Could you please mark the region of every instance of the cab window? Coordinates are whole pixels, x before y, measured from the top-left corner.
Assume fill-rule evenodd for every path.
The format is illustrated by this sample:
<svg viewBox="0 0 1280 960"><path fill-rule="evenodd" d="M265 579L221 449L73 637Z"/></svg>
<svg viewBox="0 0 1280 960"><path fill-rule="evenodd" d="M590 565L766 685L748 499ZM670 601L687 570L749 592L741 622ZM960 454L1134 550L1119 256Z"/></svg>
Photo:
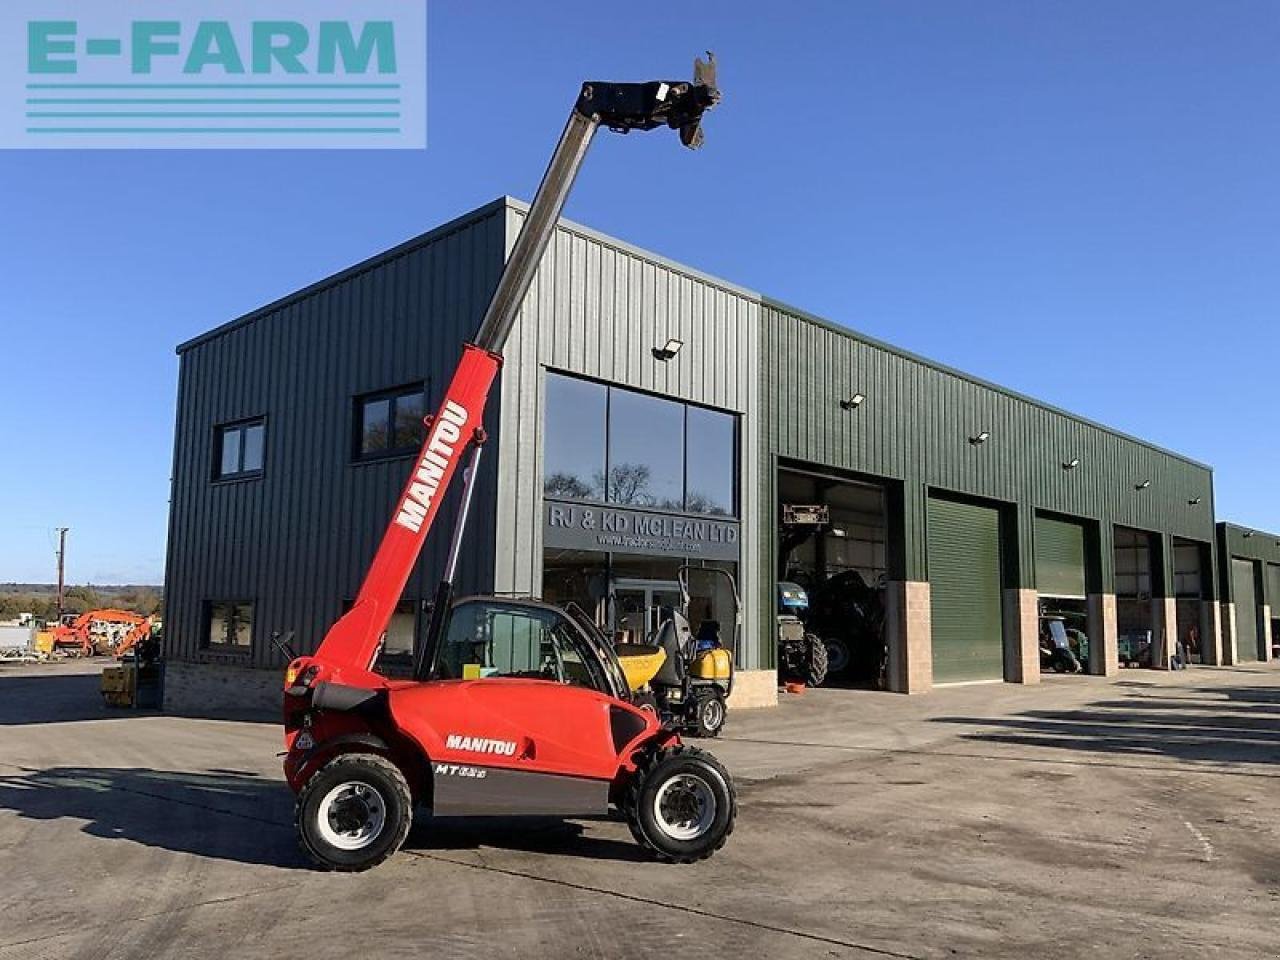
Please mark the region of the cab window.
<svg viewBox="0 0 1280 960"><path fill-rule="evenodd" d="M564 616L557 611L511 605L486 600L465 601L453 609L446 635L437 655L433 676L438 679L531 678L604 689L600 670Z"/></svg>

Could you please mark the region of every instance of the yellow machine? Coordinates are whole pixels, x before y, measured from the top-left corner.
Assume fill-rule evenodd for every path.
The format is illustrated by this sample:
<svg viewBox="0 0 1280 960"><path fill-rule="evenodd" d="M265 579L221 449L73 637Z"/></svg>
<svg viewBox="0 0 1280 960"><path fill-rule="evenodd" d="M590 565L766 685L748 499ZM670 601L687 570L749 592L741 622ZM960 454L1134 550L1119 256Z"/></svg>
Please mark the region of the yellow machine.
<svg viewBox="0 0 1280 960"><path fill-rule="evenodd" d="M615 645L615 652L631 690L640 691L653 680L667 659L667 654L662 648L652 645L623 643Z"/></svg>
<svg viewBox="0 0 1280 960"><path fill-rule="evenodd" d="M733 653L737 646L741 605L734 578L726 571L711 567L686 566L680 568L678 577L681 595L681 607L665 609L663 622L647 644L615 644L615 652L631 689L640 695L639 702L648 703L669 724L684 731L707 737L716 736L724 723L734 677ZM727 640L721 636L721 623L707 615L694 631L688 620L691 604L688 578L693 571L725 580L723 595L732 599L733 633Z"/></svg>

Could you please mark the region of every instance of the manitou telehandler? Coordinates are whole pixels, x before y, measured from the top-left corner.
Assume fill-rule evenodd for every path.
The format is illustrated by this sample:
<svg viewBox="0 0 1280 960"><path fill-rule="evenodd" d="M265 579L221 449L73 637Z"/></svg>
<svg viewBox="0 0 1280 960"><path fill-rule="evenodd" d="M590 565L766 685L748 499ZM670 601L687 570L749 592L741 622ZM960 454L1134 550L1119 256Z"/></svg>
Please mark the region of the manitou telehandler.
<svg viewBox="0 0 1280 960"><path fill-rule="evenodd" d="M729 773L710 755L689 747L651 711L636 706L612 645L580 609L488 596L453 599L454 577L484 438L483 414L505 342L595 132L600 125L620 133L670 126L688 148L701 145L701 115L718 101L713 60L695 62L694 82L585 83L575 105L473 342L465 345L459 366L427 430L426 440L352 609L333 624L314 655L292 658L285 675L284 708L287 781L297 794L296 823L303 848L322 868L351 871L371 868L395 852L405 840L416 804L435 815L509 815L604 816L612 807L624 815L635 839L663 860L691 863L721 848L734 825L737 801ZM411 680L391 680L372 671L393 612L463 454L469 456L455 529Z"/></svg>

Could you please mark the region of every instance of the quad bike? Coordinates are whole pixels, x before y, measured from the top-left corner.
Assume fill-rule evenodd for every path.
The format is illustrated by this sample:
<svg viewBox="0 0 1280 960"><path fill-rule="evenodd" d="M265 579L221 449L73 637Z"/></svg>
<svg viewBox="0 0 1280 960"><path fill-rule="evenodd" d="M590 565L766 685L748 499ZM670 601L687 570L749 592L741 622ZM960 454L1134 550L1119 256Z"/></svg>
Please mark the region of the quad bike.
<svg viewBox="0 0 1280 960"><path fill-rule="evenodd" d="M619 645L616 650L632 690L642 704L648 703L666 724L682 731L709 738L719 735L727 716L727 700L733 688L734 672L733 658L738 646L741 617L741 603L734 578L724 569L684 565L678 572L682 608L665 608L661 624L648 643ZM689 575L693 570L724 578L734 603L734 629L731 647L724 646L719 620L703 619L696 632L690 626L691 593L689 587Z"/></svg>
<svg viewBox="0 0 1280 960"><path fill-rule="evenodd" d="M736 801L731 776L712 756L687 746L653 711L639 708L613 649L580 609L482 595L454 601L454 580L483 444L483 410L502 361L500 354L596 129L602 125L616 131L675 128L686 147L700 145L702 113L718 101L713 62L696 61L694 82L585 83L473 341L468 344L436 415L428 420L427 437L352 608L332 625L314 656L295 656L286 643L279 644L290 660L284 679L285 775L297 795L296 822L302 847L324 869L353 871L370 868L396 852L408 834L415 805L437 815L516 815L603 816L615 809L625 817L636 840L663 860L690 863L722 847L734 826ZM416 650L412 679L393 680L373 672L392 615L463 456L469 452L456 523L424 638Z"/></svg>
<svg viewBox="0 0 1280 960"><path fill-rule="evenodd" d="M778 632L778 661L780 673L784 679L801 682L810 687L820 687L827 677L829 659L828 648L818 636L807 631L803 618L808 608L808 594L799 584L784 581L777 584L778 602L777 618Z"/></svg>

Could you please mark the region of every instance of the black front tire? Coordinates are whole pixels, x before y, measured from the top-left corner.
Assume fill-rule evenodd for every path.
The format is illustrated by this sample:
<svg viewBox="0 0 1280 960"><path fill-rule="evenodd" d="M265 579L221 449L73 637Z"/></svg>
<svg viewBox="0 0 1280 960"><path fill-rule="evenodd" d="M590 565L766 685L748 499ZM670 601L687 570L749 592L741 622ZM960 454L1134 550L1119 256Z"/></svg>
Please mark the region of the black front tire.
<svg viewBox="0 0 1280 960"><path fill-rule="evenodd" d="M628 786L624 805L629 827L634 838L659 860L676 863L691 863L705 859L724 846L734 827L736 816L736 793L729 773L712 755L693 747L678 745L653 752L640 763Z"/></svg>
<svg viewBox="0 0 1280 960"><path fill-rule="evenodd" d="M805 661L803 679L808 687L820 687L826 679L828 672L829 660L827 648L820 638L812 634L805 634Z"/></svg>
<svg viewBox="0 0 1280 960"><path fill-rule="evenodd" d="M698 694L694 704L693 730L698 737L713 738L718 736L724 725L727 715L727 706L724 696L718 691L704 692Z"/></svg>
<svg viewBox="0 0 1280 960"><path fill-rule="evenodd" d="M353 753L337 756L315 773L299 793L295 809L295 818L300 845L318 867L330 871L353 872L370 869L392 856L402 845L412 825L413 802L408 785L400 769L387 758L374 754Z"/></svg>

